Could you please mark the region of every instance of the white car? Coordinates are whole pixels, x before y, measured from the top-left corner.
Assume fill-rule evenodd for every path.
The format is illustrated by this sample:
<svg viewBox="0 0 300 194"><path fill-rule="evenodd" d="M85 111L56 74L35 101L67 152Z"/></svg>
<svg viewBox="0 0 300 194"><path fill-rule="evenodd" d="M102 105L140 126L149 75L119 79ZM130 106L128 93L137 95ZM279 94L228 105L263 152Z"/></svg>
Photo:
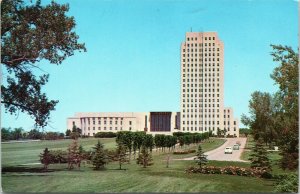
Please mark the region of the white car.
<svg viewBox="0 0 300 194"><path fill-rule="evenodd" d="M226 154L229 153L227 154L232 154L232 147L226 147L224 153Z"/></svg>

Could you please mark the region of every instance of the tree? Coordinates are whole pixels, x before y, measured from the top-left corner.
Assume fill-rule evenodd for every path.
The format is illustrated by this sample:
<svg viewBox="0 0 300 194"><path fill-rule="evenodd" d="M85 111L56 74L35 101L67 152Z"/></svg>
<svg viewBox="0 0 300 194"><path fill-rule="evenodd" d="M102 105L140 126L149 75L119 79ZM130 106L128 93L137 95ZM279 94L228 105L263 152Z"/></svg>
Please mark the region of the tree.
<svg viewBox="0 0 300 194"><path fill-rule="evenodd" d="M3 141L4 140L8 140L12 139L12 135L11 128L1 128L1 140Z"/></svg>
<svg viewBox="0 0 300 194"><path fill-rule="evenodd" d="M54 110L58 101L48 99L45 93L42 92L42 87L48 82L49 74L44 74L37 77L34 73L40 66L40 62L48 61L52 64L60 64L68 57L74 55L75 50L82 51L86 51L85 45L77 42L80 37L74 32L75 24L74 17L66 15L69 10L69 4L60 5L53 1L47 5L42 5L40 0L38 0L34 3L17 0L13 1L9 0L3 0L1 4L1 64L4 65L4 70L7 74L5 84L1 86L1 103L3 103L6 111L11 114L18 114L19 111L26 113L34 119L36 126L43 127L47 125L50 116L50 112Z"/></svg>
<svg viewBox="0 0 300 194"><path fill-rule="evenodd" d="M24 129L20 127L19 128L15 128L12 132L12 135L14 140L18 140L18 139L22 138L22 133L23 135Z"/></svg>
<svg viewBox="0 0 300 194"><path fill-rule="evenodd" d="M65 133L67 135L65 136L70 136L71 132L70 128L69 130L68 128Z"/></svg>
<svg viewBox="0 0 300 194"><path fill-rule="evenodd" d="M279 45L271 45L274 51L270 54L273 56L273 61L278 62L279 66L275 68L271 76L271 77L279 87L279 90L276 94L277 113L275 116L275 126L279 129L278 132L279 141L278 142L282 151L281 153L282 155L281 166L284 170L285 168L294 169L298 168L299 148L299 138L298 134L299 120L299 106L298 102L299 94L299 55L291 47Z"/></svg>
<svg viewBox="0 0 300 194"><path fill-rule="evenodd" d="M250 115L248 118L247 116L243 114L241 119L242 123L248 126L252 129L252 134L254 135L254 139L257 140L260 138L264 138L263 139L266 144L271 142L274 140L270 134L274 125L273 121L274 109L273 102L273 98L270 93L264 92L255 91L251 96L251 100L249 102L249 109Z"/></svg>
<svg viewBox="0 0 300 194"><path fill-rule="evenodd" d="M81 158L81 156L79 152L79 148L77 140L73 140L73 142L69 145L68 152L68 169L70 170L74 168L73 164L77 165L78 168L80 168Z"/></svg>
<svg viewBox="0 0 300 194"><path fill-rule="evenodd" d="M184 144L184 136L180 136L178 137L179 145L181 148L182 148Z"/></svg>
<svg viewBox="0 0 300 194"><path fill-rule="evenodd" d="M42 139L43 135L44 134L36 129L33 129L29 131L28 136L29 139Z"/></svg>
<svg viewBox="0 0 300 194"><path fill-rule="evenodd" d="M267 155L268 155L268 153L266 149L265 149L263 145L263 141L262 138L259 138L256 142L252 149L252 154L251 152L249 160L251 161L251 168L260 168L269 171L271 171L271 167L269 159Z"/></svg>
<svg viewBox="0 0 300 194"><path fill-rule="evenodd" d="M76 127L75 123L72 128L72 133L71 131L70 136L72 139L76 139L81 136L82 130L80 128Z"/></svg>
<svg viewBox="0 0 300 194"><path fill-rule="evenodd" d="M44 169L46 170L48 169L48 165L52 163L52 158L50 154L50 150L49 152L48 148L45 148L43 153L40 154L40 160L43 165L44 163Z"/></svg>
<svg viewBox="0 0 300 194"><path fill-rule="evenodd" d="M154 139L152 135L150 134L148 134L144 136L144 145L147 149L148 147L151 153L152 151L152 150L154 147Z"/></svg>
<svg viewBox="0 0 300 194"><path fill-rule="evenodd" d="M276 184L275 189L276 192L285 193L297 193L300 191L298 190L299 184L298 175L293 173L294 174L290 174L283 176L281 179L280 178Z"/></svg>
<svg viewBox="0 0 300 194"><path fill-rule="evenodd" d="M221 129L219 128L217 128L217 136L220 137L222 133Z"/></svg>
<svg viewBox="0 0 300 194"><path fill-rule="evenodd" d="M202 169L202 166L207 164L208 163L207 156L208 155L204 155L204 152L202 150L201 144L200 146L199 144L197 154L195 159L197 164L199 165L200 169Z"/></svg>
<svg viewBox="0 0 300 194"><path fill-rule="evenodd" d="M108 162L108 158L105 151L104 152L104 147L102 143L101 144L99 140L98 139L98 143L95 145L93 154L92 159L92 163L93 165L95 170L105 169L104 168L104 167Z"/></svg>
<svg viewBox="0 0 300 194"><path fill-rule="evenodd" d="M153 164L152 161L152 157L151 153L149 153L148 149L144 146L142 146L142 148L141 152L138 157L137 160L137 164L144 166L142 167L145 168Z"/></svg>
<svg viewBox="0 0 300 194"><path fill-rule="evenodd" d="M126 162L128 162L128 156L127 158L128 154L126 152L126 146L124 144L120 143L118 143L117 146L117 148L114 158L115 161L118 161L119 165L119 169L121 170L122 168L122 164Z"/></svg>

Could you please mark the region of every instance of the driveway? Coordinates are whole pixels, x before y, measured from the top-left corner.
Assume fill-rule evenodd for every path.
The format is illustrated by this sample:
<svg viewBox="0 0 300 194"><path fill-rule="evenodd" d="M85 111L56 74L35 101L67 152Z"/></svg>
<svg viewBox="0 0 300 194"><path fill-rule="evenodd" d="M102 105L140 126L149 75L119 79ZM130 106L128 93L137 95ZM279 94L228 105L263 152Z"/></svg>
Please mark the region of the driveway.
<svg viewBox="0 0 300 194"><path fill-rule="evenodd" d="M207 155L207 159L209 160L226 161L235 161L242 162L246 162L248 161L241 160L240 157L245 148L246 140L248 138L226 138L226 142L224 144L217 148L213 150L204 153ZM233 150L233 153L231 154L224 154L224 151L226 147L233 147L234 143L235 145L237 141L240 141L241 145L239 149L240 150ZM194 160L195 157L188 157L190 158L185 158L181 160Z"/></svg>

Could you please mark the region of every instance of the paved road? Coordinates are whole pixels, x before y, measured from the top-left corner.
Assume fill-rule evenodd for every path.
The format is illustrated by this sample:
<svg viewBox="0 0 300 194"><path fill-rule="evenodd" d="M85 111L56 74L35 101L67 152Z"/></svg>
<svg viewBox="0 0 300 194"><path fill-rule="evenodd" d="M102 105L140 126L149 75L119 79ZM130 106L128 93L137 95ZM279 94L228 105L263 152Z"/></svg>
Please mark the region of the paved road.
<svg viewBox="0 0 300 194"><path fill-rule="evenodd" d="M205 155L207 155L207 159L209 160L226 161L231 161L248 162L240 159L241 154L244 150L246 142L246 138L226 138L227 141L221 146L213 150L206 152ZM225 147L232 147L238 141L240 141L241 145L239 150L233 150L233 153L231 154L224 154ZM185 158L182 160L194 160L195 157L191 157L189 158Z"/></svg>

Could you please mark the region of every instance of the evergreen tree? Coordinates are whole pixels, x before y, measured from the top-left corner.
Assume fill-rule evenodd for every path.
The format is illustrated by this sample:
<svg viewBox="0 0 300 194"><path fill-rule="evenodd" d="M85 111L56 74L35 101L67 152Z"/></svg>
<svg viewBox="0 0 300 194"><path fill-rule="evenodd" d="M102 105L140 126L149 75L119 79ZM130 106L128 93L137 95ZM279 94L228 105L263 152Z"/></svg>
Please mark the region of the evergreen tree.
<svg viewBox="0 0 300 194"><path fill-rule="evenodd" d="M45 148L43 153L40 154L40 160L43 165L44 163L44 169L47 170L48 168L48 166L51 162L52 164L52 158L49 150L47 149L49 148Z"/></svg>
<svg viewBox="0 0 300 194"><path fill-rule="evenodd" d="M118 143L117 146L116 154L115 155L115 159L113 160L118 161L119 165L119 169L121 170L122 168L122 164L126 162L128 162L128 154L126 152L126 146L124 144L120 143Z"/></svg>
<svg viewBox="0 0 300 194"><path fill-rule="evenodd" d="M137 164L142 165L145 169L148 165L149 166L153 164L152 161L152 157L151 153L149 153L148 149L144 146L142 146L142 148L141 152L138 157L137 160Z"/></svg>
<svg viewBox="0 0 300 194"><path fill-rule="evenodd" d="M76 164L80 169L81 157L79 152L79 148L77 140L75 140L69 145L68 152L68 169L70 170L74 168L73 165Z"/></svg>
<svg viewBox="0 0 300 194"><path fill-rule="evenodd" d="M257 167L268 170L271 170L271 167L269 159L267 155L268 153L266 149L265 149L263 145L263 141L260 137L252 149L253 153L251 154L249 159L251 162L251 168L255 168Z"/></svg>
<svg viewBox="0 0 300 194"><path fill-rule="evenodd" d="M96 170L104 169L104 165L108 163L108 158L105 151L104 152L104 147L102 143L101 144L99 140L98 139L98 143L96 144L94 148L94 152L92 158L92 163L94 167L95 171Z"/></svg>
<svg viewBox="0 0 300 194"><path fill-rule="evenodd" d="M204 155L204 153L202 149L201 145L198 146L198 151L195 159L197 164L198 164L201 170L202 166L207 164L208 163L207 156L208 155Z"/></svg>

